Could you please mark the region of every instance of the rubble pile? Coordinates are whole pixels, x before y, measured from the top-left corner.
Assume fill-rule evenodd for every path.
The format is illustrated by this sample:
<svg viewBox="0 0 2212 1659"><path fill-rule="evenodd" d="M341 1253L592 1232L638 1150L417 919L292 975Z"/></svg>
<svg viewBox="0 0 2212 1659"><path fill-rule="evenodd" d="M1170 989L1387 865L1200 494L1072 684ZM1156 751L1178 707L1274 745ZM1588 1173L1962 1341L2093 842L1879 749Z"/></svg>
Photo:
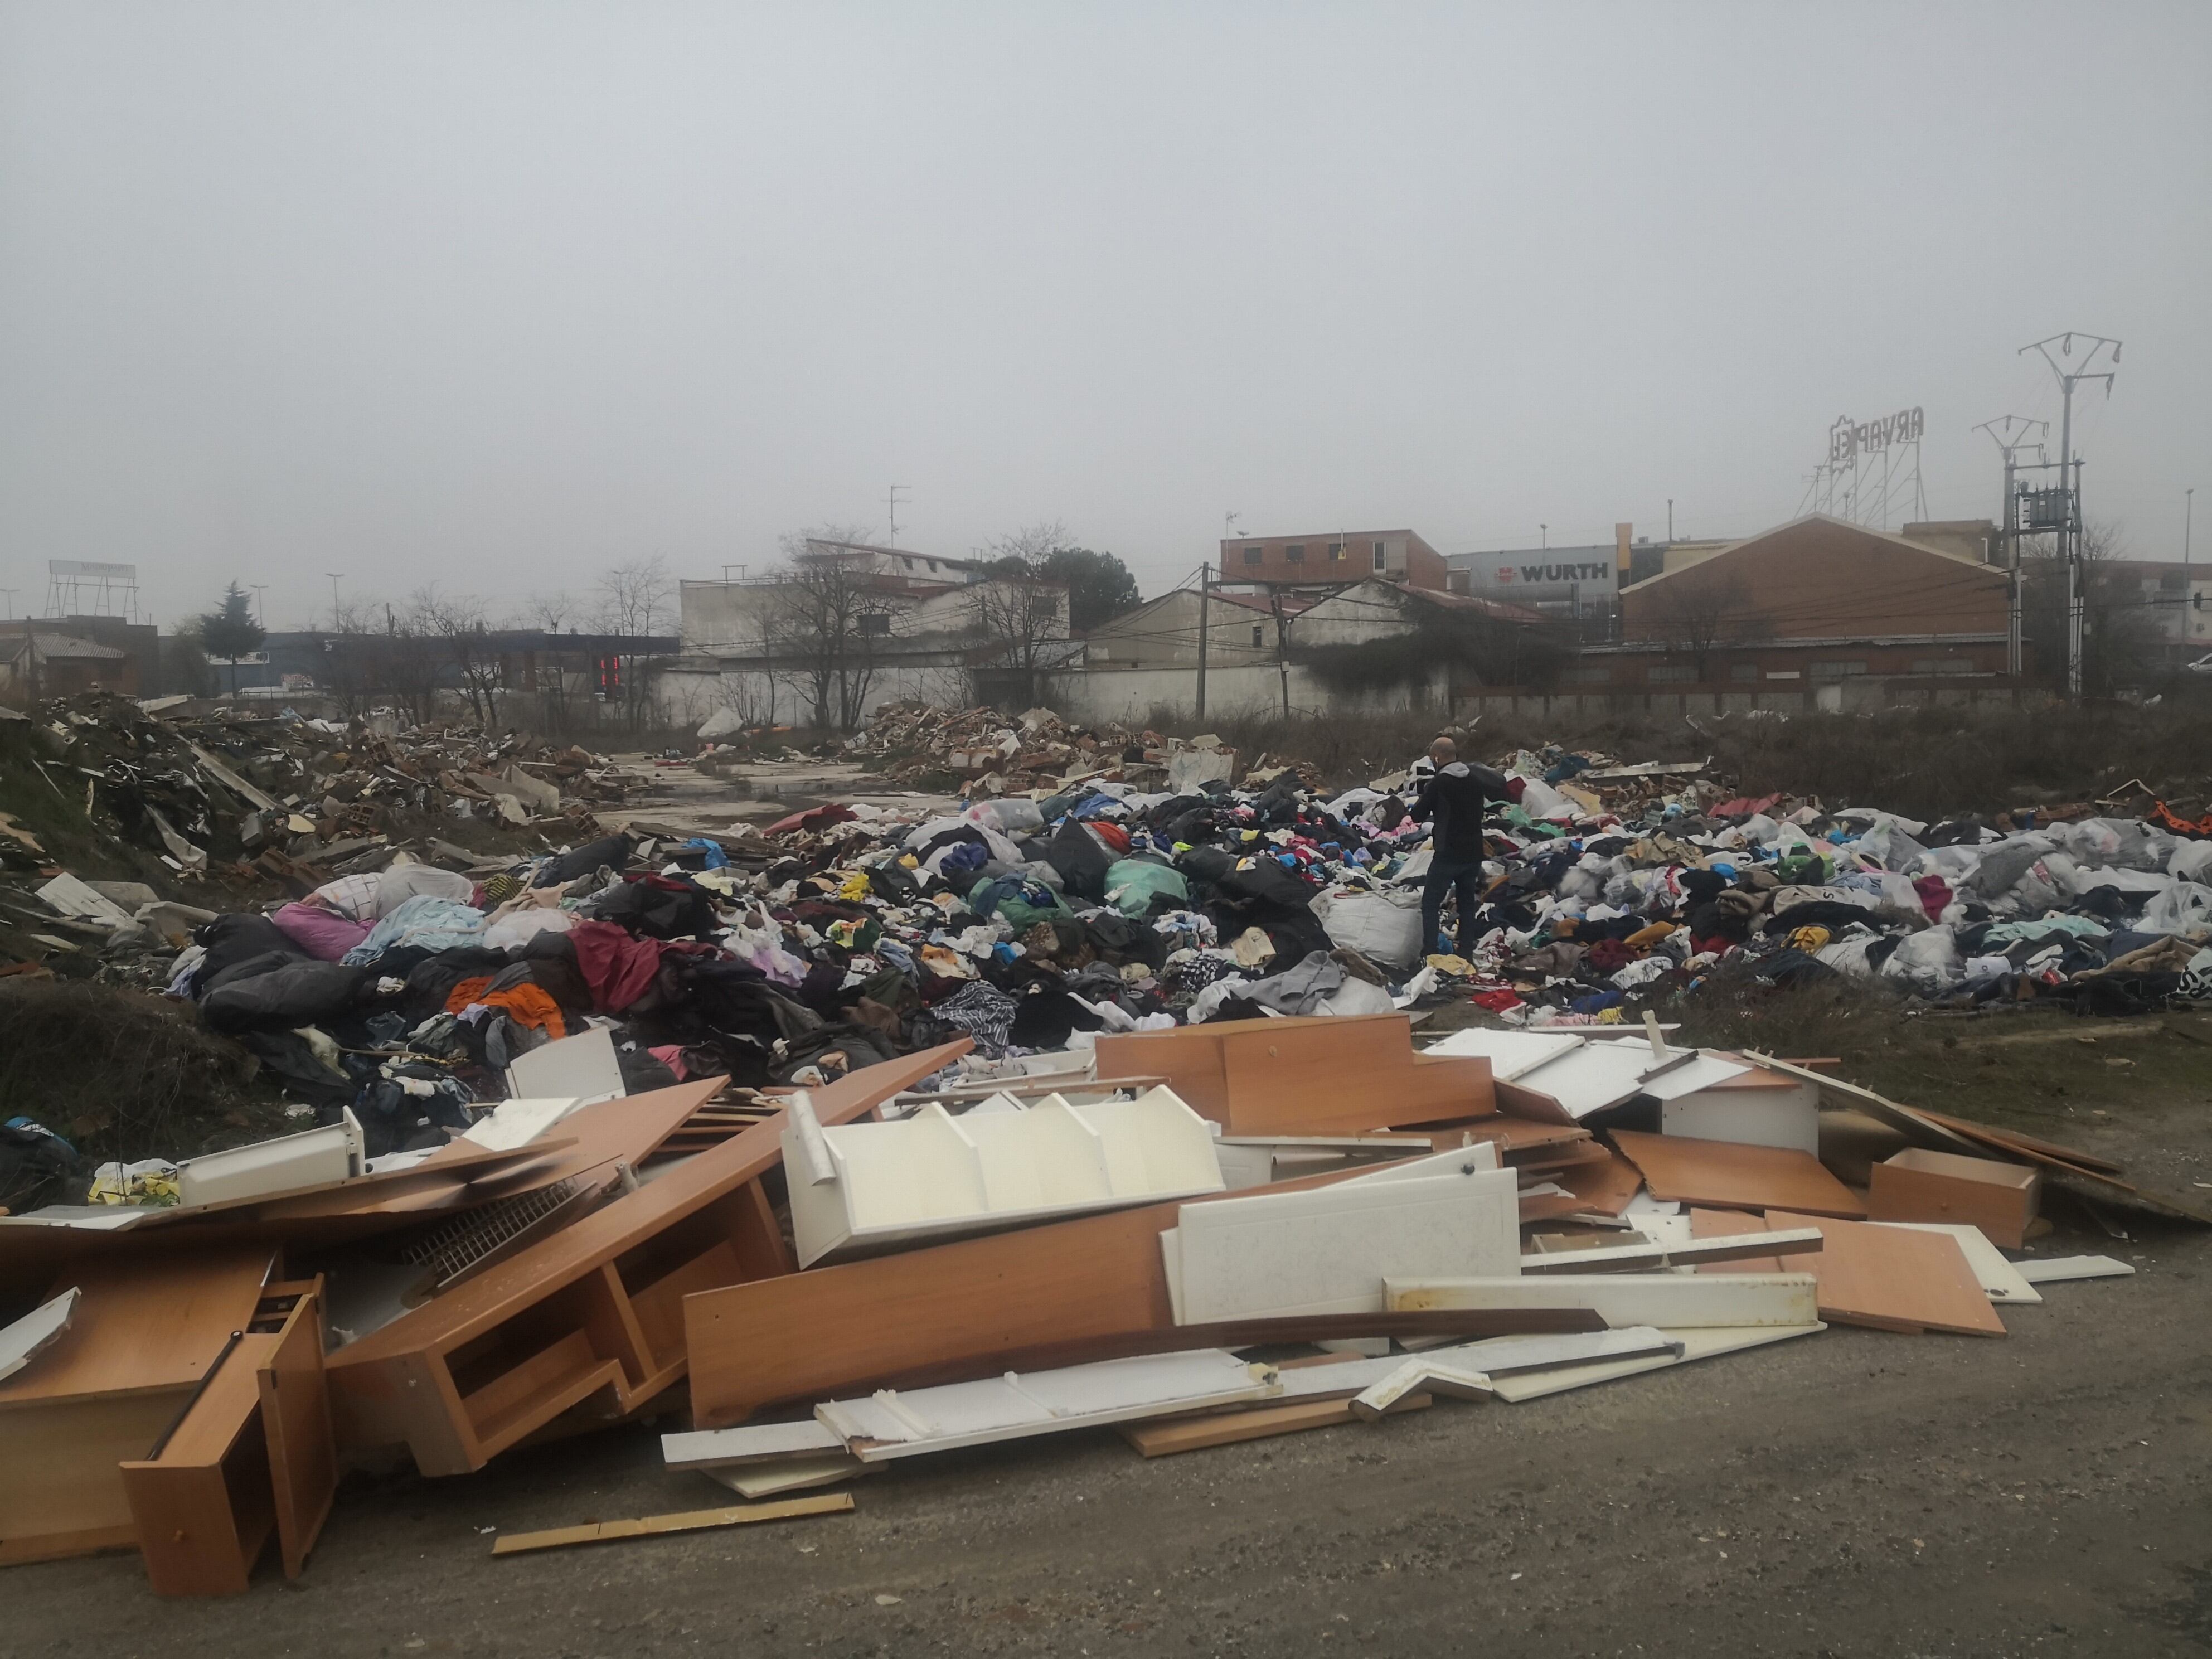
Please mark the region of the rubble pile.
<svg viewBox="0 0 2212 1659"><path fill-rule="evenodd" d="M141 882L52 883L57 869L36 836L16 829L0 837L0 877L22 902L35 890L75 938L57 945L82 945L88 933L112 957L180 941L182 921L209 921L224 889L268 887L297 896L338 876L372 873L409 854L467 866L478 857L437 833L447 824L469 821L540 841L594 837L593 805L622 802L632 781L605 757L526 737L438 726L384 732L368 722L304 719L288 710L261 717L229 708L190 714L188 698L155 699L149 706L99 693L42 703L28 718L12 720L38 782L72 806L92 836L149 858L200 904L167 902Z"/></svg>
<svg viewBox="0 0 2212 1659"><path fill-rule="evenodd" d="M2166 811L1926 824L1870 809L1737 794L1698 762L1625 765L1558 748L1500 757L1478 908L1446 920L1464 949L1425 936L1421 890L1431 860L1428 763L1325 797L1307 768L1238 765L1224 747L907 708L882 721L884 750L964 756L965 805L824 803L758 830L592 833L583 794L619 784L586 758L294 726L53 718L117 823L213 848L212 823L282 813L283 858L370 837L380 801L521 804L543 785L547 850L487 855L386 842L279 905L205 916L162 969L163 989L282 1083L297 1132L242 1148L120 1147L101 1162L27 1116L0 1129L0 1563L134 1544L164 1593L244 1589L271 1530L287 1573L302 1572L343 1463L404 1448L424 1475L464 1476L519 1444L654 1414L684 1383L692 1419L664 1455L759 1504L616 1522L501 1540L500 1553L851 1509L836 1486L879 1464L1006 1439L1110 1425L1147 1457L1466 1401L1508 1404L1851 1324L1995 1337L2039 1281L2127 1269L2035 1255L2048 1193L2203 1220L2095 1156L1887 1098L1789 1058L1686 1047L1658 1011L1705 986L1865 975L1928 1002L2139 1008L2212 991L2212 829ZM90 883L46 871L38 902L84 927L145 925ZM1470 1003L1490 1018L1416 1048L1413 1012Z"/></svg>

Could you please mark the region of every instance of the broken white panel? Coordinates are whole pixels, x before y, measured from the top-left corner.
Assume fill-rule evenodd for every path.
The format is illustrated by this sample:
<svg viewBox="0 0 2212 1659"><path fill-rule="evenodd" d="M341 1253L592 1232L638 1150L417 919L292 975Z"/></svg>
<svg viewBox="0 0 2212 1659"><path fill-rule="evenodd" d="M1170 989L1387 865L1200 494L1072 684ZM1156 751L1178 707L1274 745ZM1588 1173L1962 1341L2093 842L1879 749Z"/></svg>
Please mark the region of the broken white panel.
<svg viewBox="0 0 2212 1659"><path fill-rule="evenodd" d="M1639 1042L1617 1044L1584 1044L1575 1050L1535 1067L1514 1080L1520 1086L1540 1092L1556 1101L1571 1118L1577 1120L1626 1101L1644 1090L1645 1079L1657 1069L1646 1043ZM1683 1061L1694 1058L1693 1051L1682 1051Z"/></svg>
<svg viewBox="0 0 2212 1659"><path fill-rule="evenodd" d="M1983 1290L1993 1304L2040 1304L2043 1299L2021 1270L1977 1227L1968 1224L1931 1224L1901 1222L1883 1222L1872 1224L1948 1235L1955 1239Z"/></svg>
<svg viewBox="0 0 2212 1659"><path fill-rule="evenodd" d="M2081 1255L2045 1260L2021 1260L2014 1264L2030 1285L2079 1279L2134 1275L2136 1269L2130 1265L2105 1255Z"/></svg>
<svg viewBox="0 0 2212 1659"><path fill-rule="evenodd" d="M1055 1093L1024 1109L953 1116L934 1103L897 1121L810 1127L795 1108L781 1134L787 1168L805 1171L805 1178L790 1182L793 1231L801 1267L913 1242L971 1234L1061 1217L1221 1191L1224 1185L1210 1125L1166 1087L1155 1087L1133 1100L1106 1100L1078 1107Z"/></svg>
<svg viewBox="0 0 2212 1659"><path fill-rule="evenodd" d="M1602 1361L1513 1376L1493 1376L1493 1396L1513 1404L1554 1394L1818 1333L1827 1328L1823 1322L1814 1321L1796 1325L1729 1328L1681 1328L1670 1332L1682 1345L1680 1354Z"/></svg>
<svg viewBox="0 0 2212 1659"><path fill-rule="evenodd" d="M37 896L58 915L116 927L128 925L132 920L131 914L75 876L64 872L56 876L37 889Z"/></svg>
<svg viewBox="0 0 2212 1659"><path fill-rule="evenodd" d="M1325 1172L1333 1168L1419 1155L1421 1146L1401 1137L1365 1136L1310 1137L1216 1136L1217 1156L1227 1190L1242 1190L1301 1175Z"/></svg>
<svg viewBox="0 0 2212 1659"><path fill-rule="evenodd" d="M1490 1060L1493 1081L1516 1081L1537 1066L1559 1058L1584 1046L1585 1039L1577 1033L1521 1031L1468 1028L1453 1033L1421 1051L1432 1056L1481 1057Z"/></svg>
<svg viewBox="0 0 2212 1659"><path fill-rule="evenodd" d="M886 1466L864 1462L841 1449L834 1452L800 1455L770 1462L708 1468L700 1472L750 1500L837 1484L866 1474L882 1473Z"/></svg>
<svg viewBox="0 0 2212 1659"><path fill-rule="evenodd" d="M715 1431L697 1431L665 1434L661 1437L665 1465L674 1469L702 1468L777 1462L801 1456L843 1452L843 1440L822 1423L811 1418L799 1422L751 1425Z"/></svg>
<svg viewBox="0 0 2212 1659"><path fill-rule="evenodd" d="M1523 1255L1522 1273L1638 1272L1763 1256L1778 1257L1821 1251L1826 1237L1816 1227L1687 1239L1662 1245L1650 1243Z"/></svg>
<svg viewBox="0 0 2212 1659"><path fill-rule="evenodd" d="M1353 1413L1368 1420L1377 1420L1407 1395L1419 1391L1468 1400L1488 1399L1493 1392L1492 1379L1486 1374L1447 1364L1431 1355L1402 1361L1389 1375L1352 1397Z"/></svg>
<svg viewBox="0 0 2212 1659"><path fill-rule="evenodd" d="M1414 1180L1354 1180L1308 1191L1236 1197L1183 1206L1179 1215L1180 1322L1193 1324L1318 1314L1382 1311L1382 1282L1388 1276L1458 1277L1517 1273L1519 1261L1516 1176L1510 1170L1475 1170Z"/></svg>
<svg viewBox="0 0 2212 1659"><path fill-rule="evenodd" d="M0 1381L22 1370L33 1358L56 1340L67 1330L81 1293L78 1288L73 1286L0 1329Z"/></svg>
<svg viewBox="0 0 2212 1659"><path fill-rule="evenodd" d="M816 1407L816 1415L861 1460L872 1462L935 1451L1273 1398L1281 1392L1272 1367L1246 1364L1223 1349L1130 1358L909 1391L883 1389L870 1398L823 1402Z"/></svg>
<svg viewBox="0 0 2212 1659"><path fill-rule="evenodd" d="M1467 1342L1447 1338L1421 1358L1446 1367L1485 1374L1515 1372L1654 1353L1675 1354L1680 1342L1650 1327L1619 1330L1494 1338ZM1279 1370L1282 1402L1349 1397L1389 1376L1404 1361L1404 1356L1385 1355L1322 1365L1288 1367Z"/></svg>
<svg viewBox="0 0 2212 1659"><path fill-rule="evenodd" d="M527 1145L589 1102L579 1097L512 1098L501 1103L465 1132L462 1139L494 1151L507 1151Z"/></svg>
<svg viewBox="0 0 2212 1659"><path fill-rule="evenodd" d="M178 1161L179 1207L264 1196L343 1182L364 1173L364 1134L349 1109L342 1109L342 1121L301 1133Z"/></svg>
<svg viewBox="0 0 2212 1659"><path fill-rule="evenodd" d="M1595 1312L1612 1328L1650 1325L1667 1330L1723 1327L1812 1324L1817 1322L1816 1280L1811 1273L1755 1274L1532 1276L1417 1279L1401 1275L1386 1279L1385 1298L1389 1311L1580 1309Z"/></svg>
<svg viewBox="0 0 2212 1659"><path fill-rule="evenodd" d="M510 1096L525 1098L572 1097L580 1106L627 1095L611 1032L595 1027L544 1044L518 1056L507 1068L506 1079Z"/></svg>
<svg viewBox="0 0 2212 1659"><path fill-rule="evenodd" d="M1446 1176L1462 1176L1497 1170L1501 1167L1495 1143L1485 1141L1474 1145L1419 1157L1410 1157L1345 1179L1335 1185L1340 1188L1401 1181L1429 1179Z"/></svg>

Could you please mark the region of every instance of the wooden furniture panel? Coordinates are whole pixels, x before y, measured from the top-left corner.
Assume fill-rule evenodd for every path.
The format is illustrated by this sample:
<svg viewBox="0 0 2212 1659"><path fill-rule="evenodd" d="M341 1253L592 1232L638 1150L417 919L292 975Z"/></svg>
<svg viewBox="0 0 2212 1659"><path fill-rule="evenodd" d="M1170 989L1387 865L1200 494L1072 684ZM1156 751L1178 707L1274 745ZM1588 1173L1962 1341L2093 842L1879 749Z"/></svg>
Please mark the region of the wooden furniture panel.
<svg viewBox="0 0 2212 1659"><path fill-rule="evenodd" d="M297 1579L332 1507L337 1476L336 1446L324 1362L324 1337L319 1295L310 1295L288 1320L257 1376L281 1555L287 1578Z"/></svg>
<svg viewBox="0 0 2212 1659"><path fill-rule="evenodd" d="M1496 1110L1488 1062L1481 1058L1419 1055L1412 1048L1410 1020L1400 1013L1224 1022L1164 1031L1100 1036L1096 1062L1101 1080L1140 1075L1161 1075L1192 1109L1236 1134L1314 1134L1486 1115Z"/></svg>
<svg viewBox="0 0 2212 1659"><path fill-rule="evenodd" d="M119 1469L150 1583L158 1594L180 1595L243 1593L271 1535L277 1536L287 1576L297 1578L330 1509L336 1478L336 1460L322 1372L319 1281L274 1287L173 1425L145 1457L124 1461Z"/></svg>
<svg viewBox="0 0 2212 1659"><path fill-rule="evenodd" d="M1610 1132L1615 1147L1640 1170L1655 1198L1713 1207L1763 1211L1773 1208L1853 1219L1864 1218L1866 1207L1815 1159L1803 1152L1619 1130Z"/></svg>
<svg viewBox="0 0 2212 1659"><path fill-rule="evenodd" d="M1873 1219L1966 1224L1978 1227L1994 1244L2015 1249L2024 1247L2026 1231L2036 1217L2041 1181L2037 1170L2027 1166L1909 1147L1872 1168L1868 1209Z"/></svg>
<svg viewBox="0 0 2212 1659"><path fill-rule="evenodd" d="M963 1380L1008 1367L1039 1368L1143 1352L1336 1336L1403 1334L1501 1334L1516 1331L1596 1328L1586 1319L1550 1312L1453 1311L1424 1327L1403 1322L1413 1316L1336 1315L1221 1325L1176 1325L1159 1240L1188 1205L1222 1201L1224 1194L1087 1217L737 1285L688 1297L684 1306L694 1418L700 1428L725 1427L777 1401L826 1399L873 1386ZM1339 1171L1279 1184L1270 1190L1301 1190L1372 1170Z"/></svg>
<svg viewBox="0 0 2212 1659"><path fill-rule="evenodd" d="M263 1246L92 1261L67 1267L52 1285L55 1294L75 1284L83 1292L69 1330L0 1389L0 1564L58 1559L134 1545L137 1534L118 1465L144 1457L186 1404L234 1333L252 1322L274 1253Z"/></svg>
<svg viewBox="0 0 2212 1659"><path fill-rule="evenodd" d="M1956 1240L1947 1235L1777 1211L1764 1218L1768 1231L1814 1226L1824 1235L1820 1252L1790 1257L1790 1269L1814 1274L1819 1314L1823 1320L1910 1334L1929 1331L1998 1336L2008 1334ZM1746 1271L1748 1261L1711 1268L1711 1272ZM1736 1231L1753 1230L1736 1221Z"/></svg>
<svg viewBox="0 0 2212 1659"><path fill-rule="evenodd" d="M781 1163L781 1111L523 1249L329 1358L328 1371L341 1443L356 1448L406 1443L423 1474L465 1474L580 1407L603 1419L629 1414L684 1376L688 1368L678 1312L684 1295L759 1273L787 1273L791 1263L759 1178ZM824 1124L850 1121L949 1064L970 1047L966 1039L861 1070L811 1094L815 1113Z"/></svg>

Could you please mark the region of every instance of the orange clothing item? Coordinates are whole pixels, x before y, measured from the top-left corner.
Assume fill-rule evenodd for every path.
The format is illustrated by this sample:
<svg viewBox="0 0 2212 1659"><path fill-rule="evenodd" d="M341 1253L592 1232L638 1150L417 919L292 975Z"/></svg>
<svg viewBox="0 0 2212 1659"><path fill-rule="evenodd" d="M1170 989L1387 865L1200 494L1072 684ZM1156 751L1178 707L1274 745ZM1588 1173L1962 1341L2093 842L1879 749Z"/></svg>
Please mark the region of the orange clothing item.
<svg viewBox="0 0 2212 1659"><path fill-rule="evenodd" d="M568 1035L562 1010L548 992L534 983L526 982L497 992L486 992L492 977L483 976L459 981L445 1005L447 1012L458 1014L471 1006L481 1005L501 1009L519 1024L529 1028L543 1030L556 1040Z"/></svg>

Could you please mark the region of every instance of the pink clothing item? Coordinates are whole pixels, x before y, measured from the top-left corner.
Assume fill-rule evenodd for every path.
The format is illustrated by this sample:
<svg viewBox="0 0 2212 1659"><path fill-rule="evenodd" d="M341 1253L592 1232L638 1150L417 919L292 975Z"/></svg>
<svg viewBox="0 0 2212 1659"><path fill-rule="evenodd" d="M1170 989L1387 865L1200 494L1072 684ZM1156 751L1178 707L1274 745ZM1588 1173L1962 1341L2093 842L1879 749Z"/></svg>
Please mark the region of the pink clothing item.
<svg viewBox="0 0 2212 1659"><path fill-rule="evenodd" d="M651 1048L648 1052L668 1066L679 1082L686 1080L689 1074L682 1057L683 1052L681 1045L665 1045Z"/></svg>
<svg viewBox="0 0 2212 1659"><path fill-rule="evenodd" d="M335 963L365 939L371 927L337 912L296 901L278 909L270 919L276 927L302 950L318 960Z"/></svg>

